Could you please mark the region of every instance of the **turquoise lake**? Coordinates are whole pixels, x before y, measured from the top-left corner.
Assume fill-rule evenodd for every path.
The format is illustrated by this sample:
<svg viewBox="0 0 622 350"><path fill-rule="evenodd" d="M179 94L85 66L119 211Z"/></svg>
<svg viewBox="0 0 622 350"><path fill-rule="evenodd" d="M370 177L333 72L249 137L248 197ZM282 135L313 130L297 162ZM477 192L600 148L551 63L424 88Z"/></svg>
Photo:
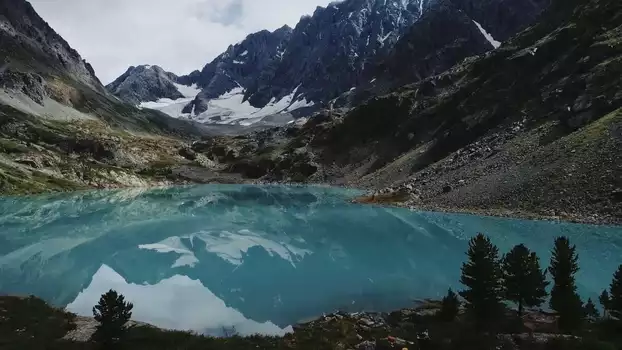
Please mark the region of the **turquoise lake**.
<svg viewBox="0 0 622 350"><path fill-rule="evenodd" d="M448 287L460 290L459 277L469 238L480 232L488 234L503 253L519 242L538 252L543 266L548 266L553 238L566 234L578 248L581 269L577 277L581 296L595 298L610 283L613 272L622 261L622 227L595 226L539 221L518 220L443 213L415 212L403 209L350 204L350 199L360 193L353 190L323 187L203 185L187 187L90 192L14 198L0 198L0 294L33 294L76 313L88 315L101 294L112 288L124 294L134 305L133 318L167 328L187 329L216 334L224 327L233 327L241 334L261 333L282 334L293 323L332 311L389 310L413 305L413 300L444 295Z"/></svg>

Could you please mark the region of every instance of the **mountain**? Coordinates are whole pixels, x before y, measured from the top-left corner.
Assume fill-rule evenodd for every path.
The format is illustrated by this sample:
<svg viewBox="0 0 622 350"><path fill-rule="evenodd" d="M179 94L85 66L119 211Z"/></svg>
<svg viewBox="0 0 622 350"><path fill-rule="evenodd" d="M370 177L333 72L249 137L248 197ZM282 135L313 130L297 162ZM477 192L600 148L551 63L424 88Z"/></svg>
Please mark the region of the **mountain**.
<svg viewBox="0 0 622 350"><path fill-rule="evenodd" d="M170 166L177 164L193 164L178 152L190 141L213 132L198 124L173 118L154 110L137 108L108 93L96 76L91 65L84 61L78 53L39 16L28 2L23 0L0 0L0 194L18 194L77 189L93 187L120 187L185 181L170 174Z"/></svg>
<svg viewBox="0 0 622 350"><path fill-rule="evenodd" d="M185 97L178 89L176 85L179 79L175 74L165 71L159 66L142 65L137 67L131 67L122 75L113 82L106 86L107 90L116 96L127 102L135 104L148 101L156 101L161 98L168 98L173 100Z"/></svg>
<svg viewBox="0 0 622 350"><path fill-rule="evenodd" d="M204 67L199 75L194 79L190 78L190 83L195 83L203 89L194 101L185 108L184 113L190 113L199 114L205 112L208 108L208 102L236 88L248 86L267 71L271 70L280 60L286 44L290 39L293 30L286 25L272 32L265 30L251 34L238 44L229 46L226 51Z"/></svg>
<svg viewBox="0 0 622 350"><path fill-rule="evenodd" d="M318 7L312 15L303 17L295 28L278 67L270 74L265 74L252 85L247 87L246 96L253 106L263 106L273 98L279 99L297 88L297 99L304 98L309 101L325 102L361 83L361 72L376 56L388 53L403 34L422 16L424 0L407 0L395 1L373 0L349 0L329 5L325 8Z"/></svg>
<svg viewBox="0 0 622 350"><path fill-rule="evenodd" d="M302 116L309 115L339 96L346 96L349 105L355 105L372 96L384 93L403 84L420 80L443 71L467 57L495 49L504 40L533 22L546 7L550 0L489 0L473 3L463 0L404 0L396 1L374 0L348 0L317 8L311 16L303 16L294 29L285 26L273 32L263 31L249 35L244 41L230 47L201 70L178 78L177 82L187 85L196 84L203 90L178 113L179 107L166 107L169 114L206 123L247 124L270 121L283 123ZM144 95L138 92L128 91L127 95ZM140 85L140 90L147 90L148 86Z"/></svg>
<svg viewBox="0 0 622 350"><path fill-rule="evenodd" d="M537 22L493 51L465 59L447 70L412 83L395 88L380 96L372 96L351 110L322 111L303 125L277 128L235 138L223 137L196 143L192 149L226 165L229 171L265 181L290 181L341 184L374 190L385 188L361 202L388 202L419 209L475 212L481 214L549 218L601 223L619 223L622 216L620 202L622 195L619 184L622 120L621 70L622 46L621 8L618 0L555 0ZM423 35L413 35L418 40L424 40ZM477 33L469 30L464 38Z"/></svg>

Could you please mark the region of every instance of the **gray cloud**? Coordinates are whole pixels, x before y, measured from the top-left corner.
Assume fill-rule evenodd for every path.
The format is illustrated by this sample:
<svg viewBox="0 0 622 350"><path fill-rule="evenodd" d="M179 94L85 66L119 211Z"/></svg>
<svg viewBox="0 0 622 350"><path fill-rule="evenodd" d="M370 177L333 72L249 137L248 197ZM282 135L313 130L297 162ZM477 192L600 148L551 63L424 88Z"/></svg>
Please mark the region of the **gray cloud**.
<svg viewBox="0 0 622 350"><path fill-rule="evenodd" d="M316 6L326 6L331 0L30 0L36 11L88 61L93 65L99 78L105 83L111 82L131 65L148 64L157 64L178 74L185 74L202 66L225 50L228 45L238 42L250 33L263 29L273 30L285 24L294 27L302 15L312 13Z"/></svg>
<svg viewBox="0 0 622 350"><path fill-rule="evenodd" d="M211 17L211 20L217 23L220 23L227 26L237 23L241 19L243 15L243 4L242 0L234 0L223 9L223 10L215 12Z"/></svg>

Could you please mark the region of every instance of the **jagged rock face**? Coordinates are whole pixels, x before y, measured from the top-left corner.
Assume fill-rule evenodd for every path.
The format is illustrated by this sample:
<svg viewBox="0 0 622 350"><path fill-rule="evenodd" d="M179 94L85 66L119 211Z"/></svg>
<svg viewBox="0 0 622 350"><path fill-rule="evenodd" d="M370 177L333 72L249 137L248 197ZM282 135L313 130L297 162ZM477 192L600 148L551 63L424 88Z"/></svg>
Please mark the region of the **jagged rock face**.
<svg viewBox="0 0 622 350"><path fill-rule="evenodd" d="M501 42L534 21L551 0L487 0L471 2L467 0L347 0L334 3L325 8L318 7L312 16L304 16L293 30L286 26L274 32L263 31L250 35L242 42L233 46L199 71L178 78L177 82L187 85L196 84L203 89L194 100L183 108L182 114L197 116L208 110L209 120L216 120L230 111L221 111L211 101L237 88L245 101L257 108L272 106L275 101L288 100L285 104L299 102L306 106L310 104L318 108L337 98L335 106L355 106L371 97L383 94L400 85L415 82L448 69L465 58L494 49L497 43L490 36ZM310 113L311 109L296 112Z"/></svg>
<svg viewBox="0 0 622 350"><path fill-rule="evenodd" d="M173 100L184 97L178 90L175 84L179 79L175 74L164 71L161 67L157 66L142 65L137 67L130 67L125 73L110 84L106 86L107 90L123 100L133 104L137 104L148 101L155 101L161 98L169 98Z"/></svg>
<svg viewBox="0 0 622 350"><path fill-rule="evenodd" d="M237 87L246 87L250 85L268 71L272 71L281 60L283 51L290 38L292 31L291 27L285 26L273 32L265 30L249 35L245 40L238 44L230 46L226 51L204 67L200 74L194 72L180 79L185 83L196 83L203 89L197 98L184 109L184 113L189 113L193 111L196 115L208 110L207 102Z"/></svg>
<svg viewBox="0 0 622 350"><path fill-rule="evenodd" d="M466 57L477 55L493 49L493 45L486 39L472 19L465 12L458 9L449 1L442 0L431 4L420 20L400 40L386 59L370 70L367 75L377 77L401 84L421 80L440 73L452 67Z"/></svg>
<svg viewBox="0 0 622 350"><path fill-rule="evenodd" d="M290 93L294 88L299 87L297 91L299 98L303 97L310 101L326 101L358 84L361 73L367 64L376 56L388 52L398 40L422 14L424 0L404 0L396 1L374 0L352 0L333 4L325 8L318 7L312 16L303 17L295 29L283 55L282 61L274 71L263 75L258 81L247 89L247 96L252 105L263 106L272 98L278 99Z"/></svg>
<svg viewBox="0 0 622 350"><path fill-rule="evenodd" d="M552 0L523 0L519 1L513 0L449 0L455 7L463 11L470 17L482 25L487 31L491 33L496 40L503 41L508 39L519 31L534 23L540 15L550 4Z"/></svg>
<svg viewBox="0 0 622 350"><path fill-rule="evenodd" d="M47 96L45 80L40 75L31 73L16 72L9 70L0 72L0 89L25 94L38 104L42 105L45 97Z"/></svg>
<svg viewBox="0 0 622 350"><path fill-rule="evenodd" d="M55 75L61 75L87 85L101 93L104 89L90 65L82 59L78 53L39 16L28 2L23 0L0 0L0 57L4 57L4 62L0 62L0 71L8 68L20 70L33 70L44 76Z"/></svg>

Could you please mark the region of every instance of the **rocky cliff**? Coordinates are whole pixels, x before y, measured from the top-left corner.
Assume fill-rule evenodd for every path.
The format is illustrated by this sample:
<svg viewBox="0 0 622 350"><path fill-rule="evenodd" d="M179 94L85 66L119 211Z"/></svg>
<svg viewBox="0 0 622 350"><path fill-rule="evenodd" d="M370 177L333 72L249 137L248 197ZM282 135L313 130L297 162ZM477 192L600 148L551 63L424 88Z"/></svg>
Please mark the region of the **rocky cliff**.
<svg viewBox="0 0 622 350"><path fill-rule="evenodd" d="M142 102L155 101L161 98L168 98L173 100L185 97L175 85L179 79L175 74L165 71L159 66L142 65L137 67L131 67L122 75L105 87L108 91L125 101L137 105Z"/></svg>
<svg viewBox="0 0 622 350"><path fill-rule="evenodd" d="M266 74L274 70L281 60L285 47L291 36L293 30L287 25L273 32L265 30L251 34L243 41L235 45L231 45L226 51L204 67L199 74L194 73L187 77L182 77L186 82L195 83L203 89L197 98L184 108L183 113L201 114L208 109L208 101L218 97L236 88L249 86Z"/></svg>

